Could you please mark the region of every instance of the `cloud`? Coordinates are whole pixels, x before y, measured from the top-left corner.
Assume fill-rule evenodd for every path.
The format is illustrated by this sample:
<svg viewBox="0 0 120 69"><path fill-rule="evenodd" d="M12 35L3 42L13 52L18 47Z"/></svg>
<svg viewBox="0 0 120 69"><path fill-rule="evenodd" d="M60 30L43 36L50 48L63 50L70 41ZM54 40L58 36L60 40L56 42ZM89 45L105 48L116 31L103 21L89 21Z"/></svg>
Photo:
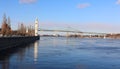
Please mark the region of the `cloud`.
<svg viewBox="0 0 120 69"><path fill-rule="evenodd" d="M89 7L91 5L88 3L84 3L83 4L79 4L78 3L77 8L79 8L81 9Z"/></svg>
<svg viewBox="0 0 120 69"><path fill-rule="evenodd" d="M38 0L19 0L20 3L25 4L29 4L34 3Z"/></svg>
<svg viewBox="0 0 120 69"><path fill-rule="evenodd" d="M120 5L120 0L117 0L116 4Z"/></svg>

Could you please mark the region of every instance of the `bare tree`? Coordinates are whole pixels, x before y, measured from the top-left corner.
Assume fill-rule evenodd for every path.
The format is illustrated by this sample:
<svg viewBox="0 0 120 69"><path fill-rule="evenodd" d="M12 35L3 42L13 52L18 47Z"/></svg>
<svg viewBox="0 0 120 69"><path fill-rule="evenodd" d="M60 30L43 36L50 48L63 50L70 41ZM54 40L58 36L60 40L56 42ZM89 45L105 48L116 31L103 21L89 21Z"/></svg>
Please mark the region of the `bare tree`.
<svg viewBox="0 0 120 69"><path fill-rule="evenodd" d="M11 36L11 28L10 17L8 17L7 23L6 34L7 36Z"/></svg>
<svg viewBox="0 0 120 69"><path fill-rule="evenodd" d="M6 14L4 14L3 17L2 27L1 32L3 36L6 34L7 23Z"/></svg>
<svg viewBox="0 0 120 69"><path fill-rule="evenodd" d="M11 27L11 21L9 16L8 18L8 22L7 23L9 27L10 29Z"/></svg>
<svg viewBox="0 0 120 69"><path fill-rule="evenodd" d="M3 15L3 20L1 30L2 35L5 36L6 35L7 36L11 36L11 27L10 22L10 18L9 16L7 21L6 14Z"/></svg>

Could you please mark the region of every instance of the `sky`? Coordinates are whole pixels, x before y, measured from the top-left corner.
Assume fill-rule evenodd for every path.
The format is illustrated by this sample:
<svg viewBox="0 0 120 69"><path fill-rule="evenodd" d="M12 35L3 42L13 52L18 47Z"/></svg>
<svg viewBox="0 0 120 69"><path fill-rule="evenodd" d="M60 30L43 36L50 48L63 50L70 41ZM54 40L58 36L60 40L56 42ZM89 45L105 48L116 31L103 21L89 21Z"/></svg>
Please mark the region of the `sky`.
<svg viewBox="0 0 120 69"><path fill-rule="evenodd" d="M116 33L120 33L120 0L0 0L0 25L2 24L3 16L4 13L11 18L11 21L12 29L17 29L18 25L18 23L23 23L27 25L33 25L36 18L36 16L39 20L39 27L45 29L61 29L78 30L86 32L99 32Z"/></svg>

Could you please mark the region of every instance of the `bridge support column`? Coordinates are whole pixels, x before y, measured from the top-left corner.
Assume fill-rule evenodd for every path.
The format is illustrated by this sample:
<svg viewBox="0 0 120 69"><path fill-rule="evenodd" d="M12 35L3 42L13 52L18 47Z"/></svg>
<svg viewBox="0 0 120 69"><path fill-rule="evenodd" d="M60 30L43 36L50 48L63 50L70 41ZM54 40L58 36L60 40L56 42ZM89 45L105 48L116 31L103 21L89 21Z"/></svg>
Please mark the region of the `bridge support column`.
<svg viewBox="0 0 120 69"><path fill-rule="evenodd" d="M98 38L101 38L101 35L98 35Z"/></svg>
<svg viewBox="0 0 120 69"><path fill-rule="evenodd" d="M92 38L92 34L91 35L90 33L89 38Z"/></svg>
<svg viewBox="0 0 120 69"><path fill-rule="evenodd" d="M53 35L56 37L60 36L57 34L57 30L56 32L55 30Z"/></svg>
<svg viewBox="0 0 120 69"><path fill-rule="evenodd" d="M103 38L106 39L106 35L105 34Z"/></svg>
<svg viewBox="0 0 120 69"><path fill-rule="evenodd" d="M69 32L67 32L66 35L66 37L69 37Z"/></svg>
<svg viewBox="0 0 120 69"><path fill-rule="evenodd" d="M82 38L84 37L82 33L79 33L79 37Z"/></svg>

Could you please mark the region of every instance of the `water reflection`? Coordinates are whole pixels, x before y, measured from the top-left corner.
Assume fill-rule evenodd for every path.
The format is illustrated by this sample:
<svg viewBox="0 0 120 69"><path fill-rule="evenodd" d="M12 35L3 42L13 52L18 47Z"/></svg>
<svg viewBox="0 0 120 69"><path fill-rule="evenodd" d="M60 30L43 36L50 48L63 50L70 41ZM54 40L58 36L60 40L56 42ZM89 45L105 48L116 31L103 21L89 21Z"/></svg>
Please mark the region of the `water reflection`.
<svg viewBox="0 0 120 69"><path fill-rule="evenodd" d="M7 59L3 61L1 67L1 69L9 69L9 59Z"/></svg>
<svg viewBox="0 0 120 69"><path fill-rule="evenodd" d="M34 62L37 63L38 55L38 46L39 44L37 40L34 44Z"/></svg>
<svg viewBox="0 0 120 69"><path fill-rule="evenodd" d="M11 69L11 66L10 66L12 63L15 63L15 62L13 62L13 61L16 61L16 62L23 62L26 54L25 54L28 48L28 49L33 46L32 44L31 45L22 45L22 46L14 47L14 48L6 49L6 50L2 50L2 51L0 51L0 69ZM17 66L17 63L16 63L16 66ZM11 58L13 58L12 60ZM12 61L12 62L11 62ZM13 68L12 69L13 69Z"/></svg>
<svg viewBox="0 0 120 69"><path fill-rule="evenodd" d="M9 49L0 51L0 66L1 68L0 69L9 69L10 65L10 57L14 54L20 50L17 48L16 49L12 48L14 49Z"/></svg>
<svg viewBox="0 0 120 69"><path fill-rule="evenodd" d="M17 60L22 61L24 58L26 50L26 48L20 48L18 52L16 52L17 54Z"/></svg>

